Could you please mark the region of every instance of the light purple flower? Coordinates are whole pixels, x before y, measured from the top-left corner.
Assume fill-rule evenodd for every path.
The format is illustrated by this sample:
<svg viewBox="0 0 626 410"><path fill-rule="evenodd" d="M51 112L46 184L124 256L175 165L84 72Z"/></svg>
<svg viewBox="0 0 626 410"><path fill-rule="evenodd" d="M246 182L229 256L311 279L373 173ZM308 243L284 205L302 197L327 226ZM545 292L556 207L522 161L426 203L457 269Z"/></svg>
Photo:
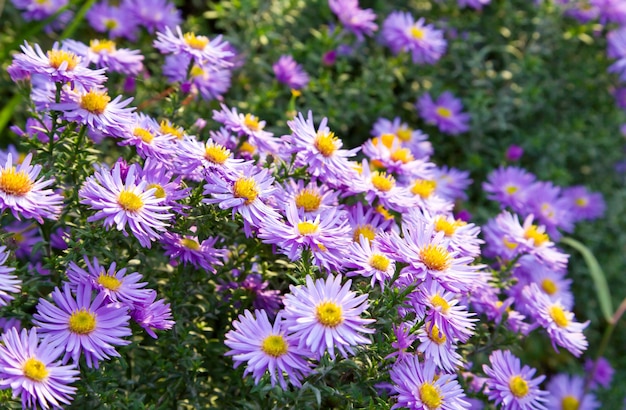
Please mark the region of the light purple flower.
<svg viewBox="0 0 626 410"><path fill-rule="evenodd" d="M549 409L558 409L595 410L601 408L601 404L597 400L594 394L586 391L585 386L585 380L581 377L575 375L557 374L551 378L547 385L547 390L549 394L547 403Z"/></svg>
<svg viewBox="0 0 626 410"><path fill-rule="evenodd" d="M462 112L463 108L461 100L457 98L450 92L446 91L439 96L436 100L433 100L430 94L426 93L419 98L416 105L420 115L427 123L436 125L441 132L452 135L456 135L469 131L470 114Z"/></svg>
<svg viewBox="0 0 626 410"><path fill-rule="evenodd" d="M180 260L184 265L191 264L197 268L201 268L212 273L216 273L216 266L223 266L223 260L227 255L226 249L220 249L215 247L218 237L208 237L201 241L195 235L181 235L176 233L166 232L161 241L165 251L164 255L170 258L170 264L177 264Z"/></svg>
<svg viewBox="0 0 626 410"><path fill-rule="evenodd" d="M182 22L181 11L177 9L172 2L165 0L123 0L120 6L120 10L127 15L131 15L137 23L144 26L148 32L152 34L156 31L162 31L166 28L173 28L177 26Z"/></svg>
<svg viewBox="0 0 626 410"><path fill-rule="evenodd" d="M124 8L117 6L110 5L108 1L104 0L91 6L86 15L86 19L95 31L103 33L108 32L109 39L116 39L122 37L132 41L136 41L138 32L138 26L139 22L133 13Z"/></svg>
<svg viewBox="0 0 626 410"><path fill-rule="evenodd" d="M172 32L169 27L165 27L165 32L161 31L157 32L157 38L153 44L161 53L187 56L193 58L199 65L210 64L217 67L229 67L233 64L227 59L234 54L227 49L229 43L223 40L221 35L211 40L208 37L190 32L183 34L179 26L176 26L176 33Z"/></svg>
<svg viewBox="0 0 626 410"><path fill-rule="evenodd" d="M412 55L412 62L418 64L433 64L441 58L446 51L447 43L444 37L443 31L435 28L430 24L425 24L425 19L421 18L416 21L409 12L394 11L384 20L382 28L382 38L384 43L388 46L395 55L401 52L410 52Z"/></svg>
<svg viewBox="0 0 626 410"><path fill-rule="evenodd" d="M6 246L0 246L0 307L5 306L15 297L7 292L14 293L20 292L21 287L21 281L17 276L9 274L16 268L5 266L5 264L9 256L9 252L7 251Z"/></svg>
<svg viewBox="0 0 626 410"><path fill-rule="evenodd" d="M298 90L305 88L309 82L309 77L303 67L294 60L292 56L288 55L282 55L279 59L272 67L277 80L277 81L286 85L293 89Z"/></svg>
<svg viewBox="0 0 626 410"><path fill-rule="evenodd" d="M158 338L154 330L169 330L174 326L175 322L172 318L170 304L166 303L164 299L160 299L155 301L157 293L153 291L146 303L138 303L133 305L130 311L130 318L140 326L153 338Z"/></svg>
<svg viewBox="0 0 626 410"><path fill-rule="evenodd" d="M358 0L329 0L328 3L331 10L338 18L344 27L357 36L360 41L366 36L371 36L378 28L375 22L377 16L372 9L360 9Z"/></svg>
<svg viewBox="0 0 626 410"><path fill-rule="evenodd" d="M565 198L569 202L572 216L575 223L576 222L582 220L593 220L602 217L605 211L606 205L603 197L601 193L590 192L585 186L573 186L565 189L562 192L562 198Z"/></svg>
<svg viewBox="0 0 626 410"><path fill-rule="evenodd" d="M601 386L606 389L610 386L615 372L609 361L605 357L600 357L596 360L588 359L585 362L584 369L586 373L591 379L591 387L594 388Z"/></svg>
<svg viewBox="0 0 626 410"><path fill-rule="evenodd" d="M98 68L105 68L110 72L117 72L128 75L138 75L143 69L143 61L144 57L139 50L133 50L125 48L117 48L116 44L113 40L103 39L99 39L90 40L89 45L83 43L75 40L68 39L63 41L62 45L63 49L70 51L83 58L89 63L94 65Z"/></svg>

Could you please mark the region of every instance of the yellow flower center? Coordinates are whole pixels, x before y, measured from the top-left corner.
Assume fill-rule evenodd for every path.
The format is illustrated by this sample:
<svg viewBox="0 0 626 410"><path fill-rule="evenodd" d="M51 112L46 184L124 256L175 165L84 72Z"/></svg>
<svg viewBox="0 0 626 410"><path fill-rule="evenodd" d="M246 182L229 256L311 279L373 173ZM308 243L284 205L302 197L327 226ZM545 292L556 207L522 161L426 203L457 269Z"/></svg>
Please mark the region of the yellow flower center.
<svg viewBox="0 0 626 410"><path fill-rule="evenodd" d="M224 164L230 155L230 151L220 144L210 143L206 147L204 156L207 161L220 165Z"/></svg>
<svg viewBox="0 0 626 410"><path fill-rule="evenodd" d="M110 31L111 30L115 29L118 25L118 23L116 20L110 19L105 19L105 28Z"/></svg>
<svg viewBox="0 0 626 410"><path fill-rule="evenodd" d="M588 204L588 199L584 197L580 197L582 198L577 198L575 201L576 206L585 208Z"/></svg>
<svg viewBox="0 0 626 410"><path fill-rule="evenodd" d="M409 31L411 36L416 39L419 40L423 39L425 34L423 30L415 26L412 26Z"/></svg>
<svg viewBox="0 0 626 410"><path fill-rule="evenodd" d="M188 32L183 35L184 42L190 47L197 50L203 50L208 45L209 41L208 37L202 36L196 36L194 33Z"/></svg>
<svg viewBox="0 0 626 410"><path fill-rule="evenodd" d="M378 205L375 210L385 218L385 220L390 220L394 218L392 214L382 205Z"/></svg>
<svg viewBox="0 0 626 410"><path fill-rule="evenodd" d="M403 142L407 142L411 140L413 131L411 128L399 128L396 132L397 137Z"/></svg>
<svg viewBox="0 0 626 410"><path fill-rule="evenodd" d="M107 106L111 99L105 91L90 90L90 91L82 96L80 100L80 107L94 114L103 114Z"/></svg>
<svg viewBox="0 0 626 410"><path fill-rule="evenodd" d="M506 238L506 237L502 239L502 241L505 246L506 247L511 250L513 250L517 248L518 244L510 241Z"/></svg>
<svg viewBox="0 0 626 410"><path fill-rule="evenodd" d="M93 52L98 53L105 51L108 53L112 53L116 51L116 44L114 41L108 40L90 40L90 48Z"/></svg>
<svg viewBox="0 0 626 410"><path fill-rule="evenodd" d="M297 228L300 235L309 235L317 232L318 228L318 225L314 223L308 221L298 222Z"/></svg>
<svg viewBox="0 0 626 410"><path fill-rule="evenodd" d="M162 199L166 197L166 193L164 189L160 184L152 183L147 186L147 189L151 189L153 188L155 189L154 196L159 199Z"/></svg>
<svg viewBox="0 0 626 410"><path fill-rule="evenodd" d="M449 237L453 235L458 227L465 225L465 222L460 220L456 220L452 222L448 221L445 217L439 216L435 221L435 230L438 232L443 232L446 234L444 235Z"/></svg>
<svg viewBox="0 0 626 410"><path fill-rule="evenodd" d="M239 152L243 152L248 153L252 155L256 152L256 148L251 144L247 141L244 141L239 147Z"/></svg>
<svg viewBox="0 0 626 410"><path fill-rule="evenodd" d="M194 65L190 71L190 75L193 77L199 77L204 75L205 73L205 72L200 66L196 65Z"/></svg>
<svg viewBox="0 0 626 410"><path fill-rule="evenodd" d="M449 118L452 116L452 111L449 109L448 108L439 106L439 107L436 108L436 112L440 117Z"/></svg>
<svg viewBox="0 0 626 410"><path fill-rule="evenodd" d="M67 64L66 70L70 71L75 68L79 61L78 57L74 53L62 50L49 50L47 54L49 61L50 66L58 70L65 61Z"/></svg>
<svg viewBox="0 0 626 410"><path fill-rule="evenodd" d="M394 142L396 138L396 134L386 133L379 136L381 137L378 138L374 138L373 141L374 145L378 145L380 138L380 141L383 145L389 149L392 147Z"/></svg>
<svg viewBox="0 0 626 410"><path fill-rule="evenodd" d="M49 373L44 363L33 357L27 359L23 366L23 372L26 377L36 382L40 382L44 380L48 377Z"/></svg>
<svg viewBox="0 0 626 410"><path fill-rule="evenodd" d="M419 395L422 402L426 407L430 410L438 409L441 405L443 401L443 396L437 387L435 387L432 383L426 382L420 386L419 391Z"/></svg>
<svg viewBox="0 0 626 410"><path fill-rule="evenodd" d="M372 185L378 190L383 192L387 192L391 190L395 185L395 180L393 176L389 175L384 172L379 172L377 171L372 173L371 178Z"/></svg>
<svg viewBox="0 0 626 410"><path fill-rule="evenodd" d="M183 130L166 120L162 120L160 124L160 130L162 134L167 134L172 135L178 139L182 139L184 135Z"/></svg>
<svg viewBox="0 0 626 410"><path fill-rule="evenodd" d="M421 197L425 199L429 197L434 191L436 187L436 181L432 180L428 180L418 179L413 184L411 188L411 192L415 195L419 195Z"/></svg>
<svg viewBox="0 0 626 410"><path fill-rule="evenodd" d="M534 242L534 246L540 246L544 243L549 241L549 237L546 233L538 231L538 227L536 225L532 225L524 231L524 237L527 239L533 239Z"/></svg>
<svg viewBox="0 0 626 410"><path fill-rule="evenodd" d="M196 251L200 249L200 245L198 241L194 239L186 238L184 238L180 240L180 244L185 247L189 249L194 250Z"/></svg>
<svg viewBox="0 0 626 410"><path fill-rule="evenodd" d="M256 181L252 178L241 178L234 182L233 189L233 193L235 197L240 198L245 198L245 205L250 205L257 197L259 193L257 189Z"/></svg>
<svg viewBox="0 0 626 410"><path fill-rule="evenodd" d="M258 131L262 128L259 123L259 119L255 116L249 113L245 115L244 120L244 125L248 128L253 131Z"/></svg>
<svg viewBox="0 0 626 410"><path fill-rule="evenodd" d="M153 141L154 137L151 132L146 129L140 127L136 127L133 131L133 135L140 138L145 143L149 144Z"/></svg>
<svg viewBox="0 0 626 410"><path fill-rule="evenodd" d="M381 254L377 253L372 255L369 261L370 266L379 271L384 272L387 270L390 264L390 260L385 256Z"/></svg>
<svg viewBox="0 0 626 410"><path fill-rule="evenodd" d="M440 307L443 314L447 314L449 310L450 306L447 300L441 296L438 292L437 294L433 296L430 300L432 304L436 307Z"/></svg>
<svg viewBox="0 0 626 410"><path fill-rule="evenodd" d="M391 153L390 158L393 161L397 161L401 162L405 164L415 159L408 148L399 148Z"/></svg>
<svg viewBox="0 0 626 410"><path fill-rule="evenodd" d="M445 334L435 325L433 325L431 330L428 335L429 339L430 339L437 344L440 345L446 342L447 338Z"/></svg>
<svg viewBox="0 0 626 410"><path fill-rule="evenodd" d="M567 326L569 322L566 316L566 314L564 310L560 307L556 305L554 305L549 308L549 314L550 316L558 326L563 328Z"/></svg>
<svg viewBox="0 0 626 410"><path fill-rule="evenodd" d="M579 400L575 397L570 395L564 396L561 402L561 409L564 410L578 410L580 405L580 404Z"/></svg>
<svg viewBox="0 0 626 410"><path fill-rule="evenodd" d="M277 358L287 353L288 349L288 345L283 336L279 335L270 335L264 339L261 345L261 350L266 354L275 358Z"/></svg>
<svg viewBox="0 0 626 410"><path fill-rule="evenodd" d="M333 302L323 302L317 305L316 310L316 317L319 323L324 326L333 328L337 326L343 322L342 309L340 306Z"/></svg>
<svg viewBox="0 0 626 410"><path fill-rule="evenodd" d="M541 286L545 293L551 295L555 294L558 289L556 283L550 279L546 278L541 282Z"/></svg>
<svg viewBox="0 0 626 410"><path fill-rule="evenodd" d="M127 190L123 190L118 197L118 204L125 210L131 212L135 212L143 207L143 202L139 196L132 192Z"/></svg>
<svg viewBox="0 0 626 410"><path fill-rule="evenodd" d="M360 225L355 228L353 236L353 241L355 242L359 242L360 240L360 236L363 235L365 239L369 240L370 242L374 240L375 236L375 228L371 225L369 224L365 224L367 225Z"/></svg>
<svg viewBox="0 0 626 410"><path fill-rule="evenodd" d="M295 197L295 203L297 207L302 209L306 212L310 212L317 211L321 204L322 199L319 193L312 189L302 189Z"/></svg>
<svg viewBox="0 0 626 410"><path fill-rule="evenodd" d="M512 195L516 193L519 189L519 187L514 185L509 185L505 187L505 191L508 195Z"/></svg>
<svg viewBox="0 0 626 410"><path fill-rule="evenodd" d="M442 247L431 244L423 248L420 252L420 257L422 261L429 269L439 271L446 270L449 266L449 261L450 257L448 252Z"/></svg>
<svg viewBox="0 0 626 410"><path fill-rule="evenodd" d="M81 335L85 335L90 333L95 330L96 326L96 318L94 314L88 311L84 307L79 310L75 311L70 315L69 322L69 329L74 333Z"/></svg>
<svg viewBox="0 0 626 410"><path fill-rule="evenodd" d="M111 275L106 275L105 273L101 273L97 279L97 283L108 289L113 291L117 291L123 283L120 280L115 277Z"/></svg>
<svg viewBox="0 0 626 410"><path fill-rule="evenodd" d="M13 168L0 170L0 190L9 195L17 196L21 197L26 195L32 189L32 183L28 175L25 171L21 171L17 172L16 167L11 167Z"/></svg>
<svg viewBox="0 0 626 410"><path fill-rule="evenodd" d="M338 139L332 131L328 133L318 133L315 139L314 144L315 148L325 157L330 157L337 149L336 143Z"/></svg>
<svg viewBox="0 0 626 410"><path fill-rule="evenodd" d="M511 377L509 381L509 387L513 395L518 398L522 398L526 396L529 391L529 387L527 382L521 376L517 375Z"/></svg>

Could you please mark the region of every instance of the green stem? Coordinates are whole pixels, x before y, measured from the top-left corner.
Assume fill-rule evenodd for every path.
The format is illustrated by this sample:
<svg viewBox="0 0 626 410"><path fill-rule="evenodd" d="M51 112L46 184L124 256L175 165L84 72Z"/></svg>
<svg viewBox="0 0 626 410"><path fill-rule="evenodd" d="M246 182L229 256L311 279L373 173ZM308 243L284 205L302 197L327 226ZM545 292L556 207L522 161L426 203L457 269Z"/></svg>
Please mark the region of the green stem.
<svg viewBox="0 0 626 410"><path fill-rule="evenodd" d="M61 39L65 39L71 37L84 19L86 14L96 1L94 0L87 0L83 5L76 13L70 24L65 29L60 36Z"/></svg>

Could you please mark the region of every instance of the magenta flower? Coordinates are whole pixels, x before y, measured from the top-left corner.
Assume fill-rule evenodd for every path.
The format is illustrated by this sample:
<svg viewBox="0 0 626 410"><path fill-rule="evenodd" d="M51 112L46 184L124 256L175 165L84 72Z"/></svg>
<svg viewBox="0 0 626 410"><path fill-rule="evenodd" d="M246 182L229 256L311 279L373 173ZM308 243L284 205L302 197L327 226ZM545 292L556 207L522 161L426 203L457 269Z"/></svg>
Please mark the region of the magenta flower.
<svg viewBox="0 0 626 410"><path fill-rule="evenodd" d="M462 112L463 108L461 100L454 97L451 92L447 91L442 94L434 101L429 93L426 93L419 98L416 105L420 115L426 122L437 126L441 132L452 135L456 135L469 131L470 114Z"/></svg>
<svg viewBox="0 0 626 410"><path fill-rule="evenodd" d="M272 67L277 80L277 81L286 85L293 89L298 90L305 88L309 82L309 77L303 67L294 60L292 56L288 55L282 55L279 59Z"/></svg>

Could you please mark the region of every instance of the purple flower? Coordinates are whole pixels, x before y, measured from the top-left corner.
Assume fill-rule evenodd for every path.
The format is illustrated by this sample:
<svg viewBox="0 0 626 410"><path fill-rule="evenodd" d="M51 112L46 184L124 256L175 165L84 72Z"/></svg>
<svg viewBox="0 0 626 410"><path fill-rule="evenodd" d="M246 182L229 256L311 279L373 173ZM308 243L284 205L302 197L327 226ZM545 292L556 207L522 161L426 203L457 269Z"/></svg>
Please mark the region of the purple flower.
<svg viewBox="0 0 626 410"><path fill-rule="evenodd" d="M42 340L38 337L36 328L29 330L23 329L20 334L14 327L2 334L3 344L0 344L0 389L12 388L14 398L21 397L23 409L30 408L35 409L39 406L44 409L48 409L52 406L59 409L62 404L69 405L77 388L69 385L78 379L79 372L75 364L63 365L57 360L62 352L61 348L51 345L47 339Z"/></svg>
<svg viewBox="0 0 626 410"><path fill-rule="evenodd" d="M587 359L584 366L585 371L589 378L591 376L591 387L594 388L601 386L606 389L610 386L614 374L614 370L609 361L603 357L599 357L597 360Z"/></svg>
<svg viewBox="0 0 626 410"><path fill-rule="evenodd" d="M329 353L331 359L335 360L335 349L339 350L343 357L347 358L348 354L355 355L353 347L371 343L370 339L361 335L361 333L374 333L374 329L363 327L375 321L374 319L365 319L360 316L368 307L367 294L358 296L350 288L352 281L348 280L342 287L341 283L342 279L341 275L328 275L326 280L319 279L314 282L309 275L306 279L306 286L290 286L291 293L284 295L284 312L286 332L299 341L299 346L310 350L315 357L320 358L325 352Z"/></svg>
<svg viewBox="0 0 626 410"><path fill-rule="evenodd" d="M162 53L180 55L193 58L199 65L210 64L217 67L229 67L233 64L227 59L234 54L227 49L229 43L223 40L221 35L211 40L207 37L190 32L183 34L179 26L176 26L176 33L172 32L169 27L165 27L165 32L161 31L157 32L157 38L152 45Z"/></svg>
<svg viewBox="0 0 626 410"><path fill-rule="evenodd" d="M544 375L533 378L536 370L525 365L522 368L520 360L509 351L496 350L489 357L490 365L483 365L483 370L488 377L487 382L487 387L489 388L488 397L498 405L501 404L503 409L512 410L545 410L546 397L548 393L539 388L540 383L545 379Z"/></svg>
<svg viewBox="0 0 626 410"><path fill-rule="evenodd" d="M606 206L602 194L591 192L584 186L572 186L574 187L565 188L562 192L562 198L566 199L570 205L569 208L571 212L574 222L582 220L593 220L602 217L605 211Z"/></svg>
<svg viewBox="0 0 626 410"><path fill-rule="evenodd" d="M454 97L451 92L447 91L442 94L434 101L429 93L426 93L419 98L416 105L420 115L427 123L436 125L441 132L453 135L457 135L469 130L470 114L462 112L463 108L461 100Z"/></svg>
<svg viewBox="0 0 626 410"><path fill-rule="evenodd" d="M511 162L515 162L519 160L522 156L524 152L523 148L521 146L515 145L510 145L507 149L505 156L506 160Z"/></svg>
<svg viewBox="0 0 626 410"><path fill-rule="evenodd" d="M401 145L408 148L415 158L419 159L426 158L432 155L433 151L432 145L427 139L429 137L420 130L411 128L398 117L394 117L393 121L385 118L378 118L372 127L371 136L378 137L384 142L384 134L391 134L395 136L401 141Z"/></svg>
<svg viewBox="0 0 626 410"><path fill-rule="evenodd" d="M599 19L601 23L613 22L622 25L626 24L626 4L621 0L590 0L589 5L599 10Z"/></svg>
<svg viewBox="0 0 626 410"><path fill-rule="evenodd" d="M376 15L372 9L363 9L359 8L359 0L329 0L328 3L331 10L338 18L346 29L347 29L356 35L359 40L362 40L364 36L371 36L378 28L374 21L376 20Z"/></svg>
<svg viewBox="0 0 626 410"><path fill-rule="evenodd" d="M156 31L162 31L167 28L173 28L177 26L182 22L181 11L176 8L174 4L166 0L123 0L120 7L120 11L127 15L131 15L137 23L144 26L151 35Z"/></svg>
<svg viewBox="0 0 626 410"><path fill-rule="evenodd" d="M130 318L140 326L153 338L158 338L154 330L170 330L176 322L172 318L170 304L161 299L155 301L157 293L153 291L150 298L144 303L138 303L133 305L130 311Z"/></svg>
<svg viewBox="0 0 626 410"><path fill-rule="evenodd" d="M521 213L526 207L528 190L537 179L534 175L521 168L512 166L506 167L501 166L497 169L492 171L487 177L487 181L483 183L483 188L487 195L488 199L498 201L502 209L509 207L516 212Z"/></svg>
<svg viewBox="0 0 626 410"><path fill-rule="evenodd" d="M397 340L391 343L391 347L395 348L396 350L384 358L388 359L396 356L398 361L406 359L412 357L413 353L407 351L412 347L414 341L417 340L417 335L411 333L411 326L403 322L399 324L401 325L392 324L392 329L396 339Z"/></svg>
<svg viewBox="0 0 626 410"><path fill-rule="evenodd" d="M619 74L621 81L626 81L626 26L625 26L608 33L607 38L608 46L607 51L608 57L617 59L617 61L609 67L608 71ZM626 11L626 2L624 5Z"/></svg>
<svg viewBox="0 0 626 410"><path fill-rule="evenodd" d="M309 77L303 67L294 60L292 56L288 55L282 55L279 59L272 67L275 75L278 82L285 84L291 88L297 90L305 88L309 82Z"/></svg>
<svg viewBox="0 0 626 410"><path fill-rule="evenodd" d="M118 48L114 41L105 39L97 40L90 40L89 46L78 41L68 39L63 41L63 49L68 50L85 59L89 63L93 64L99 68L105 68L111 72L117 72L128 75L138 75L143 69L143 61L144 57L139 50L133 50L125 48Z"/></svg>
<svg viewBox="0 0 626 410"><path fill-rule="evenodd" d="M197 268L201 268L212 273L216 273L216 266L223 266L222 259L228 255L226 249L219 249L215 247L218 238L209 237L200 241L197 236L189 235L183 235L167 232L162 239L163 246L165 250L165 256L170 257L170 263L174 265L179 261L182 261L184 265L191 264Z"/></svg>
<svg viewBox="0 0 626 410"><path fill-rule="evenodd" d="M0 246L0 307L8 305L7 304L15 298L7 292L15 293L19 292L21 288L21 281L17 276L9 274L15 270L15 268L4 265L9 257L9 253L6 249L6 246Z"/></svg>
<svg viewBox="0 0 626 410"><path fill-rule="evenodd" d="M231 85L232 68L223 68L209 64L200 65L195 61L188 73L188 68L192 57L182 54L166 56L163 68L163 75L171 82L179 82L190 87L189 92L195 95L199 93L203 99L208 101L216 99L221 101L223 96L229 89Z"/></svg>
<svg viewBox="0 0 626 410"><path fill-rule="evenodd" d="M93 5L86 14L86 19L94 30L101 33L108 32L108 37L114 39L122 37L132 41L136 41L138 30L138 26L139 22L134 14L128 10L117 6L109 5L108 1L104 0Z"/></svg>
<svg viewBox="0 0 626 410"><path fill-rule="evenodd" d="M534 214L537 218L545 227L547 233L555 240L560 239L561 235L559 229L568 232L573 231L575 218L574 217L569 199L562 196L560 187L554 185L550 182L539 181L530 186L527 193L527 199L523 215Z"/></svg>
<svg viewBox="0 0 626 410"><path fill-rule="evenodd" d="M361 235L359 241L351 244L344 263L344 267L355 270L349 271L345 276L360 276L370 278L372 287L377 283L384 289L385 283L391 279L395 272L395 261L390 258L378 249L376 242L370 243L369 239Z"/></svg>
<svg viewBox="0 0 626 410"><path fill-rule="evenodd" d="M491 0L457 0L459 7L462 8L468 7L479 10L482 10L483 6L489 4Z"/></svg>
<svg viewBox="0 0 626 410"><path fill-rule="evenodd" d="M234 329L227 332L224 343L231 349L225 355L233 357L235 368L244 363L248 364L243 375L252 374L257 385L265 373L269 371L271 383L274 387L277 381L284 391L288 389L284 375L293 386L302 387L301 380L311 373L311 364L305 359L311 355L308 350L298 346L298 337L288 334L286 327L280 312L276 317L273 326L269 321L267 314L264 310L255 310L255 317L248 309L232 323Z"/></svg>
<svg viewBox="0 0 626 410"><path fill-rule="evenodd" d="M562 409L591 410L599 409L601 405L593 394L585 392L585 382L583 378L574 375L570 376L566 374L558 374L550 379L547 386L547 390L549 394L548 399L548 409Z"/></svg>
<svg viewBox="0 0 626 410"><path fill-rule="evenodd" d="M429 24L425 24L425 19L421 18L416 21L410 13L406 12L395 11L388 16L383 23L382 32L382 38L384 43L388 46L395 55L401 52L411 52L413 63L420 64L433 64L441 58L446 50L447 44L442 30L438 30Z"/></svg>

